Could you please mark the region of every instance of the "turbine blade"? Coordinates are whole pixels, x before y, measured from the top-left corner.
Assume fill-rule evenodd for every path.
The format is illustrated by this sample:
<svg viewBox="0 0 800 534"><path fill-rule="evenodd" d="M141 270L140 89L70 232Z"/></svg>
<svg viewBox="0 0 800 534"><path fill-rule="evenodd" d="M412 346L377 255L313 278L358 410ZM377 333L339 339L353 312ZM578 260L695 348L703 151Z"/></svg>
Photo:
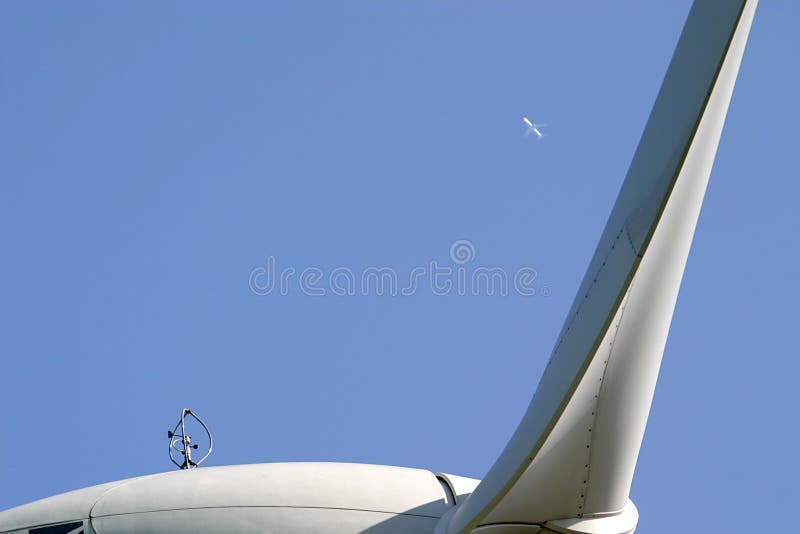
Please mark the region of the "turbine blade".
<svg viewBox="0 0 800 534"><path fill-rule="evenodd" d="M615 522L615 532L632 532L639 517L628 496L679 286L711 168L756 6L757 0L695 0L624 183L591 262L527 412L503 452L473 493L457 507L441 530L451 534L467 534L480 525L535 524L557 532L605 532L602 521Z"/></svg>

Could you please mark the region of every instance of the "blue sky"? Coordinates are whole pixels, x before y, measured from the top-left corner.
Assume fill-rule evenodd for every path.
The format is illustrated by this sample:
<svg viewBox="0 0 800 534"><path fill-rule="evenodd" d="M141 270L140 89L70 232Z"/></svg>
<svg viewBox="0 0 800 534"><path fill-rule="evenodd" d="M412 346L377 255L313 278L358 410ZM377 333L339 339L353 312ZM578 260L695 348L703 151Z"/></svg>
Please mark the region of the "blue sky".
<svg viewBox="0 0 800 534"><path fill-rule="evenodd" d="M454 2L240 3L0 3L0 347L0 509L78 487L169 469L165 433L185 405L195 409L215 431L214 465L276 461L353 461L418 467L476 477L483 477L515 428L532 394L629 164L691 2ZM800 77L792 61L800 46L800 3L774 0L759 6L687 267L632 492L643 533L672 532L676 514L696 532L732 531L746 520L790 511L797 500L797 347L798 179L796 147ZM467 239L476 253L469 265L536 269L535 295L437 295L423 284L411 295L308 296L297 286L260 296L250 289L250 274L273 256L279 269L392 268L402 277L431 262L453 267L450 246ZM524 138L523 115L548 124L542 142Z"/></svg>

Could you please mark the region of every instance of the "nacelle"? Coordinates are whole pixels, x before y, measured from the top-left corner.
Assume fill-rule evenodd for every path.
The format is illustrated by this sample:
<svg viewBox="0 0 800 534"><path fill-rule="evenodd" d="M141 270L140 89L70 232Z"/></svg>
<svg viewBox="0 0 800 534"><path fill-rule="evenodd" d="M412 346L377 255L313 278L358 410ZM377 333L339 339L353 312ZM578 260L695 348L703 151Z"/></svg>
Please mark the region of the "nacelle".
<svg viewBox="0 0 800 534"><path fill-rule="evenodd" d="M160 534L165 532L193 534L289 532L306 533L431 533L442 516L470 493L479 480L436 474L426 470L374 465L333 463L274 463L205 468L170 472L104 484L55 496L0 513L0 533L27 534Z"/></svg>

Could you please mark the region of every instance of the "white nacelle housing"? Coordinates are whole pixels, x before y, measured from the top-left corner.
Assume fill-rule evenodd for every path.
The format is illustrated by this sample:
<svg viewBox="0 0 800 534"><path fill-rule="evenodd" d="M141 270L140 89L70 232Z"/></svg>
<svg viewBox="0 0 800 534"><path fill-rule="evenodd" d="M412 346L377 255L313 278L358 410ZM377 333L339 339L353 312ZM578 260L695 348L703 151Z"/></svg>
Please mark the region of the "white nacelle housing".
<svg viewBox="0 0 800 534"><path fill-rule="evenodd" d="M440 517L478 484L477 480L435 474L427 470L360 464L323 463L276 463L206 468L171 472L110 483L63 494L9 510L0 516L0 532L43 534L79 533L82 526L86 534L210 533L233 532L244 533L287 532L310 533L357 532L380 533L431 533Z"/></svg>

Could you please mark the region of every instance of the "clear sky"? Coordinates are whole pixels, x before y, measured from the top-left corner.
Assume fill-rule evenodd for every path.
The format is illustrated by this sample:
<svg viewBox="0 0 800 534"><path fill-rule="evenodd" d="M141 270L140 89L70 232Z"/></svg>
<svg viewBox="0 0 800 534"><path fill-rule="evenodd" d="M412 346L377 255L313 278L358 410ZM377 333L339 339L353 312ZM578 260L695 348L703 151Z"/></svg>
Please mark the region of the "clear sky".
<svg viewBox="0 0 800 534"><path fill-rule="evenodd" d="M186 405L206 419L216 436L212 465L281 461L349 461L402 465L481 478L502 449L527 405L621 184L689 9L690 0L665 2L320 2L112 2L0 2L0 508L104 481L168 470L166 431ZM798 499L797 350L798 253L798 69L800 3L790 0L762 1L750 37L682 287L631 495L641 513L640 532L673 533L676 517L695 532L732 532L749 523L791 514ZM371 266L391 269L406 287L415 267L498 267L512 275L522 268L536 269L533 297L511 288L507 295L442 293L424 282L407 294L336 295L328 282L335 268L358 277ZM277 270L296 269L285 291L262 292L270 256ZM523 137L523 116L548 124L542 142ZM321 274L322 297L302 289L299 273ZM457 240L469 240L470 262L455 264L450 247Z"/></svg>

